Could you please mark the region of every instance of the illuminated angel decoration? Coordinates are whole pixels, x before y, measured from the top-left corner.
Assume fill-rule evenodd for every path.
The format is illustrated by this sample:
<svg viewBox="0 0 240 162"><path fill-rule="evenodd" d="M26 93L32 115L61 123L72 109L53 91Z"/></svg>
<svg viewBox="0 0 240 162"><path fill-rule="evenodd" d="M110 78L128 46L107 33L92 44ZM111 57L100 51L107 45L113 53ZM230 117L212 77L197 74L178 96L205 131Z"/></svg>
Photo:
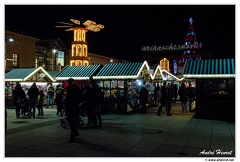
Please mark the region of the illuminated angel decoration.
<svg viewBox="0 0 240 162"><path fill-rule="evenodd" d="M77 28L82 27L86 29L94 32L98 32L105 27L103 26L105 25L99 24L95 24L97 23L91 20L88 20L83 23L84 26L82 26L80 25L80 21L75 19L70 19L73 23L62 22L58 22L56 23L62 24L64 25L54 26L57 28L69 28L64 31L71 31L76 29Z"/></svg>

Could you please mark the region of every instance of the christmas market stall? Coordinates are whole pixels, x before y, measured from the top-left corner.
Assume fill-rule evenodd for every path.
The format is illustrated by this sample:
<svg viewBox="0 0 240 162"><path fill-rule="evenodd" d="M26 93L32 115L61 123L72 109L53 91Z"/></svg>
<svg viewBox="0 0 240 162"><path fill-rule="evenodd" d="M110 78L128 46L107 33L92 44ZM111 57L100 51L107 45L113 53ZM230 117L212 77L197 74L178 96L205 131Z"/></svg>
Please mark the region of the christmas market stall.
<svg viewBox="0 0 240 162"><path fill-rule="evenodd" d="M129 111L135 110L135 109L139 108L139 104L138 99L139 95L138 93L140 89L144 82L151 81L152 79L152 72L149 67L146 61L142 62L122 63L113 63L105 64L101 70L93 77L98 83L103 90L105 99L105 106L104 113L113 113L124 114Z"/></svg>
<svg viewBox="0 0 240 162"><path fill-rule="evenodd" d="M201 118L221 120L235 121L235 59L210 59L208 60L188 60L186 61L183 73L184 78L196 79L196 109L195 107L196 118Z"/></svg>
<svg viewBox="0 0 240 162"><path fill-rule="evenodd" d="M44 92L46 95L47 87L49 83L56 84L54 78L46 71L41 67L37 68L22 68L14 69L5 74L5 105L8 106L13 106L12 93L13 89L14 89L17 82L19 82L25 93L27 93L28 88L35 82L38 88Z"/></svg>
<svg viewBox="0 0 240 162"><path fill-rule="evenodd" d="M179 97L177 93L178 90L180 86L181 81L182 82L188 82L182 77L183 78L179 78L171 73L164 69L161 69L160 65L158 65L155 69L153 75L153 81L157 84L159 84L159 86L162 86L163 82L170 83L173 85L174 90L175 94L174 92L175 97L174 97L176 100L180 98Z"/></svg>

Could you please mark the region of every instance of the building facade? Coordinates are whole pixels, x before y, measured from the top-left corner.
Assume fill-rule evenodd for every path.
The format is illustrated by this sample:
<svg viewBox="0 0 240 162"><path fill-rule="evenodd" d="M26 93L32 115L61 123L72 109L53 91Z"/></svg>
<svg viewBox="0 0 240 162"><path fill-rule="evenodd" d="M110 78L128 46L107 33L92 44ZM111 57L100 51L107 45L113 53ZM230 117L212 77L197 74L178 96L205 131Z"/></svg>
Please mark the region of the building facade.
<svg viewBox="0 0 240 162"><path fill-rule="evenodd" d="M66 47L60 38L54 39L43 40L14 32L5 30L5 72L9 72L11 70L15 68L35 68L42 67L48 71L60 71L63 67L68 65L72 66L74 61L73 53L77 54L76 50L74 52ZM83 51L79 53L78 59L80 59L76 66L83 65L105 64L109 63L126 62L130 62L126 60L121 60L110 57L103 56L98 54L88 53L88 50L84 48L81 48ZM78 42L72 44L72 47L78 46L80 42L76 41ZM81 62L81 57L83 53L85 62Z"/></svg>
<svg viewBox="0 0 240 162"><path fill-rule="evenodd" d="M24 35L9 31L5 31L5 69L6 71L10 71L11 69L16 68L22 67L31 68L35 67L34 63L35 61L35 55L36 43L39 39L32 37ZM12 39L12 41L9 40Z"/></svg>

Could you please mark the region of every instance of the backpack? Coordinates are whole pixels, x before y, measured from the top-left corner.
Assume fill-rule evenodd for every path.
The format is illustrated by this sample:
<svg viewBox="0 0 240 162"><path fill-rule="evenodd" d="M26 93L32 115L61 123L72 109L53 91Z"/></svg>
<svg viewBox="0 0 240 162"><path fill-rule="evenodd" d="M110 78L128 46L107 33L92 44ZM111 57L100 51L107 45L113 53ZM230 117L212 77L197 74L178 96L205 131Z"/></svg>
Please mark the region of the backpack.
<svg viewBox="0 0 240 162"><path fill-rule="evenodd" d="M57 89L56 92L56 99L60 99L60 101L63 97L63 90L61 89Z"/></svg>

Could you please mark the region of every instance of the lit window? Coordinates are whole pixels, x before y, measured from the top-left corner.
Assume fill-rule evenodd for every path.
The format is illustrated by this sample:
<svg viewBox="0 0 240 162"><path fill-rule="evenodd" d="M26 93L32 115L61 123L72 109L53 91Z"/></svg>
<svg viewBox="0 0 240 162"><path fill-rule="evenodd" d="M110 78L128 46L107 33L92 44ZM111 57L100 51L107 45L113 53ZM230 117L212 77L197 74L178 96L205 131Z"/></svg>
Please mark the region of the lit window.
<svg viewBox="0 0 240 162"><path fill-rule="evenodd" d="M13 54L13 66L18 66L18 54Z"/></svg>

